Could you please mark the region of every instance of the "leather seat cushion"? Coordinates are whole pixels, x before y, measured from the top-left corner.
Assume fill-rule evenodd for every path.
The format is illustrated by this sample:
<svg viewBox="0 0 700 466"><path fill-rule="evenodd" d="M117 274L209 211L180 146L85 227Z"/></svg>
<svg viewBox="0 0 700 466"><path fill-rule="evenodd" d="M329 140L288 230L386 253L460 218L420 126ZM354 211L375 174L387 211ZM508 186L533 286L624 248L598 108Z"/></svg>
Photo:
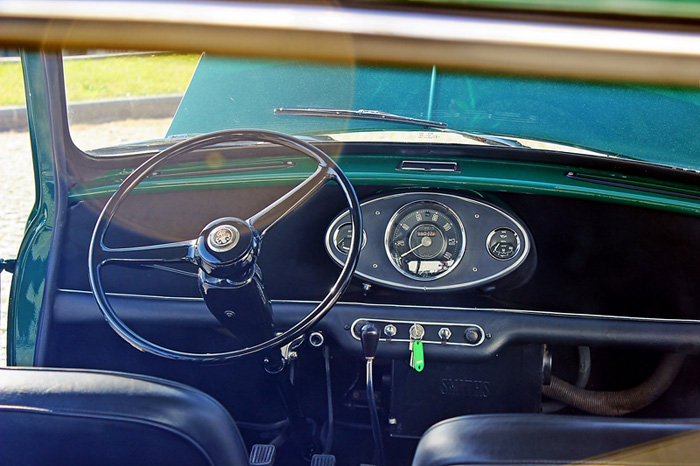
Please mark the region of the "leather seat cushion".
<svg viewBox="0 0 700 466"><path fill-rule="evenodd" d="M657 465L700 465L700 420L655 420L526 414L506 415L474 415L455 418L438 423L425 432L419 443L412 466L507 465L559 465L581 462L592 464Z"/></svg>

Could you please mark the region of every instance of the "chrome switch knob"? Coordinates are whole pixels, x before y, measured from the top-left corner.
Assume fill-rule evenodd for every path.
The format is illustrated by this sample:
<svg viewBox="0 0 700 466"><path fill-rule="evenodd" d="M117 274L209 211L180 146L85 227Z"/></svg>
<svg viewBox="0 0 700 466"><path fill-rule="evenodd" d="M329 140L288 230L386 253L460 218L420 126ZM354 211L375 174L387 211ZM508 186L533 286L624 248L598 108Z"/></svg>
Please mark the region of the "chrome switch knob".
<svg viewBox="0 0 700 466"><path fill-rule="evenodd" d="M395 336L397 332L397 328L392 324L387 324L384 328L383 333L389 338L391 338Z"/></svg>
<svg viewBox="0 0 700 466"><path fill-rule="evenodd" d="M450 329L446 327L444 327L439 329L438 334L439 337L442 343L446 343L449 338L451 337L452 333Z"/></svg>

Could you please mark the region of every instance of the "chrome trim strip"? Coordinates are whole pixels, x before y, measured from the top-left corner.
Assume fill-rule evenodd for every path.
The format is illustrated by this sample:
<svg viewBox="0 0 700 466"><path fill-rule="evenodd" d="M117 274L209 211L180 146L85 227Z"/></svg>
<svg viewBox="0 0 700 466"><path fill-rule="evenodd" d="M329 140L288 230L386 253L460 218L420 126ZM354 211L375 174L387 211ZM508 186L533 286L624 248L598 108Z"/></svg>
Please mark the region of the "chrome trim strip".
<svg viewBox="0 0 700 466"><path fill-rule="evenodd" d="M583 318L661 323L681 323L700 324L700 320L686 319L670 319L641 317L619 316L611 316L596 314L568 313L553 311L543 311L519 309L464 307L451 307L447 306L435 307L412 305L365 303L346 301L338 301L335 305L355 306L369 308L413 309L424 310L474 312L486 312L535 315L558 317ZM191 297L180 297L118 293L105 293L109 296L142 299L155 299L203 302L203 298ZM303 300L270 300L274 304L302 304L312 306L318 305L319 301ZM57 291L61 293L84 294L92 295L92 291L59 288Z"/></svg>
<svg viewBox="0 0 700 466"><path fill-rule="evenodd" d="M460 173L458 162L433 161L429 160L403 160L396 169L399 170L410 171L433 172L443 172ZM423 167L420 165L429 165L430 168Z"/></svg>
<svg viewBox="0 0 700 466"><path fill-rule="evenodd" d="M450 307L446 306L434 307L411 305L387 304L365 303L340 301L335 305L343 305L373 308L411 309L422 310L452 311L473 312L491 312L517 314L526 314L559 317L591 318L596 319L634 321L664 323L691 323L700 324L700 320L686 319L669 319L640 317L618 316L610 316L595 314L570 313L551 311L544 311L517 309L465 307ZM302 304L314 305L318 304L317 302L304 300L272 300L273 303Z"/></svg>
<svg viewBox="0 0 700 466"><path fill-rule="evenodd" d="M204 302L203 298L199 297L182 297L168 296L152 295L142 294L122 293L108 292L110 293L105 293L107 296L116 297L140 299L151 299L172 300L185 301ZM84 294L93 295L92 291L59 288L57 291L60 293L65 293Z"/></svg>
<svg viewBox="0 0 700 466"><path fill-rule="evenodd" d="M354 339L360 341L361 339L355 332L355 327L359 321L363 321L380 322L388 324L409 324L432 325L457 327L477 327L481 332L481 339L475 344L456 342L441 342L422 339L424 344L435 344L441 346L446 345L475 347L480 345L484 342L486 333L480 325L469 323L458 323L417 321L390 320L370 318L357 318L351 325L351 334ZM394 338L389 339L381 336L383 334L380 328L380 341L391 342L398 342L407 343L411 341L410 339Z"/></svg>

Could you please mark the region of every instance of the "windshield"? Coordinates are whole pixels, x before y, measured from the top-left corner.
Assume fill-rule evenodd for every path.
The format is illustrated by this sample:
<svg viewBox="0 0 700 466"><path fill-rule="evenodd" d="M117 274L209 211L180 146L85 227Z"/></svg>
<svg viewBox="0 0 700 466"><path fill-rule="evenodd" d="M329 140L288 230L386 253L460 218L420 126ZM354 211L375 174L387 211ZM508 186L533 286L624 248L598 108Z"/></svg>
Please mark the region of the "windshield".
<svg viewBox="0 0 700 466"><path fill-rule="evenodd" d="M317 110L364 110L445 124L451 130L508 138L501 145L539 147L533 141L546 141L563 145L544 148L575 152L580 148L676 167L700 169L700 135L697 130L700 114L700 91L691 89L563 81L458 72L436 68L399 68L235 58L202 55L166 133L154 137L189 135L231 128L254 128L315 137L328 136L341 140L373 140L390 133L392 142L415 142L411 134L444 131L440 126L431 128L400 121L330 116ZM279 110L307 109L313 111L300 115ZM455 138L449 138L439 142L455 143Z"/></svg>

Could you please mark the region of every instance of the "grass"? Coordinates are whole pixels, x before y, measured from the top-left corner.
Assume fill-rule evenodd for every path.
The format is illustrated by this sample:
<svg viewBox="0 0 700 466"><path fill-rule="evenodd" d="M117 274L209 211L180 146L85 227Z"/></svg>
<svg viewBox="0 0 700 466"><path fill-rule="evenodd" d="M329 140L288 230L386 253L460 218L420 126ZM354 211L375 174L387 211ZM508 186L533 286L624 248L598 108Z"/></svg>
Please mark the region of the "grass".
<svg viewBox="0 0 700 466"><path fill-rule="evenodd" d="M19 62L2 62L0 65L0 88L3 90L0 93L0 106L6 106L11 105L16 106L25 104L24 86L21 66Z"/></svg>
<svg viewBox="0 0 700 466"><path fill-rule="evenodd" d="M68 59L64 61L64 70L68 102L154 95L182 94L186 89L199 57L198 55L160 54L121 56L102 58ZM3 61L0 65L0 81L3 91L0 95L0 106L25 105L24 87L20 63Z"/></svg>

